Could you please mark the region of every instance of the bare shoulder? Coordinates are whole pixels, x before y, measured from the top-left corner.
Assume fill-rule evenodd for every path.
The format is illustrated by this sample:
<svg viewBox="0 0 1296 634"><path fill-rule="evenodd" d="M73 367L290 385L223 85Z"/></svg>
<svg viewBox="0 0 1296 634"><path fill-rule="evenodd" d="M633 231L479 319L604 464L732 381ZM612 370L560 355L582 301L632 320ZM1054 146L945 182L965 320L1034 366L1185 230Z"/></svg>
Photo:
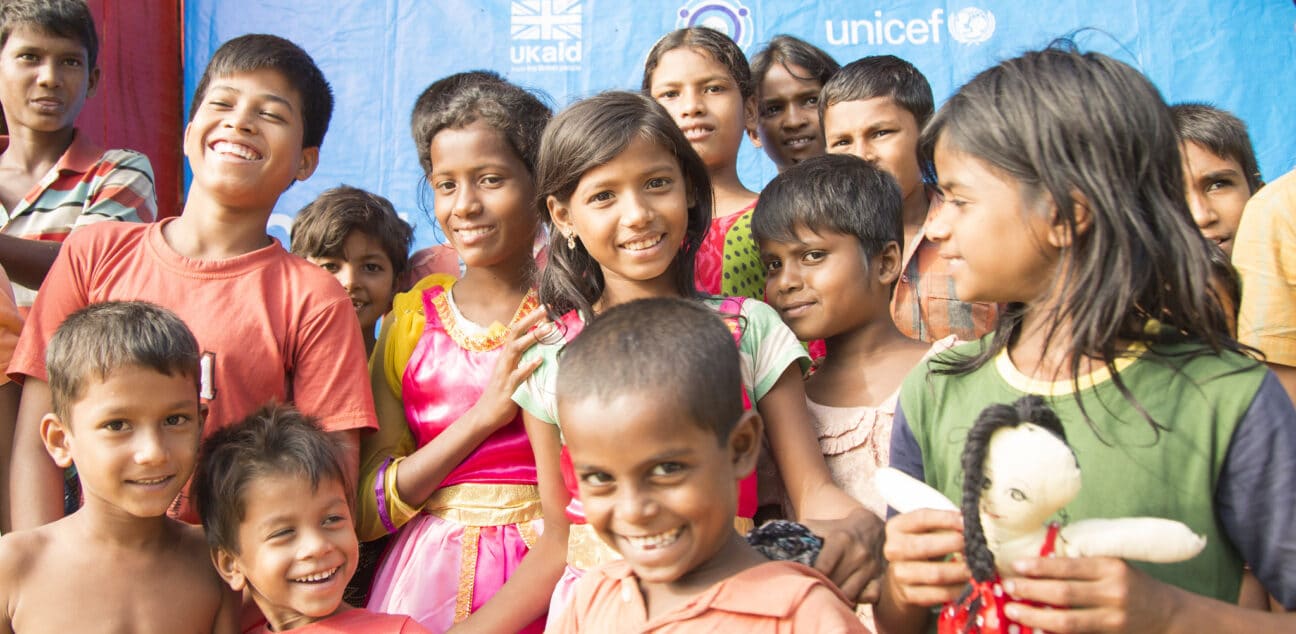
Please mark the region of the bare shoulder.
<svg viewBox="0 0 1296 634"><path fill-rule="evenodd" d="M8 594L22 583L29 573L46 554L58 531L56 526L52 524L33 529L15 532L0 537L0 594Z"/></svg>

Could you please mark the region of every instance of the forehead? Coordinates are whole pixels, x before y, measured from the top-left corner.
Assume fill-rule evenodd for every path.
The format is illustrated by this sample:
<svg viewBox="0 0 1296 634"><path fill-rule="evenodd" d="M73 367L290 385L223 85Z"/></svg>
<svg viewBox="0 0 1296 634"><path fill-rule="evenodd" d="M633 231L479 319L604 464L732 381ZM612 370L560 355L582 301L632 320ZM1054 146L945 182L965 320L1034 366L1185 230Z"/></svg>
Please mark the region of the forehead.
<svg viewBox="0 0 1296 634"><path fill-rule="evenodd" d="M764 96L776 96L776 93L787 93L811 91L816 92L822 88L822 84L804 68L792 62L775 62L770 66L761 83L761 90Z"/></svg>
<svg viewBox="0 0 1296 634"><path fill-rule="evenodd" d="M722 63L708 51L694 46L682 46L661 54L657 67L653 72L651 84L675 83L701 79L721 78L733 81L732 74L727 66Z"/></svg>
<svg viewBox="0 0 1296 634"><path fill-rule="evenodd" d="M654 171L661 168L667 168L677 173L681 172L680 164L674 153L655 140L636 134L617 155L607 162L589 169L580 178L577 189L609 181L638 176L647 171Z"/></svg>
<svg viewBox="0 0 1296 634"><path fill-rule="evenodd" d="M25 22L10 23L4 27L5 37L4 49L19 48L32 48L55 51L65 54L78 54L85 56L89 54L84 44L78 39L57 34L35 23Z"/></svg>
<svg viewBox="0 0 1296 634"><path fill-rule="evenodd" d="M227 93L236 93L240 95L275 99L283 101L298 113L302 108L302 99L295 87L281 71L271 68L260 68L251 70L236 70L212 76L206 90L206 96L216 92Z"/></svg>
<svg viewBox="0 0 1296 634"><path fill-rule="evenodd" d="M381 241L375 236L360 229L352 229L347 235L343 244L343 250L345 255L351 258L356 258L380 256L386 260L388 257Z"/></svg>
<svg viewBox="0 0 1296 634"><path fill-rule="evenodd" d="M479 117L470 123L459 127L447 127L440 130L431 138L429 145L429 155L435 171L450 171L467 166L492 165L502 163L525 168L503 132L493 126L482 118Z"/></svg>
<svg viewBox="0 0 1296 634"><path fill-rule="evenodd" d="M1227 169L1233 169L1241 173L1242 169L1239 162L1233 157L1216 154L1208 148L1198 143L1191 141L1185 141L1181 146L1183 159L1188 165L1193 173L1215 172Z"/></svg>
<svg viewBox="0 0 1296 634"><path fill-rule="evenodd" d="M714 435L700 422L695 421L679 404L674 392L663 389L641 389L608 397L594 395L575 398L558 398L558 408L565 438L574 455L583 452L588 459L599 460L615 457L633 463L633 456L648 456L678 447L696 446L703 436L714 442Z"/></svg>

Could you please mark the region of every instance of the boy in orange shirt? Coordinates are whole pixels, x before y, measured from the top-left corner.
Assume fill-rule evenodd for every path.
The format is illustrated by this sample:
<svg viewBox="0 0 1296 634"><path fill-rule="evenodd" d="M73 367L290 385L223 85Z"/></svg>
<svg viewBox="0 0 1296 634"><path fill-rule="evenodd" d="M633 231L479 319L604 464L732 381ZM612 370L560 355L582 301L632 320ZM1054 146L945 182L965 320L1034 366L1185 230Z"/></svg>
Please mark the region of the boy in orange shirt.
<svg viewBox="0 0 1296 634"><path fill-rule="evenodd" d="M294 401L301 410L319 415L322 426L346 446L347 474L355 478L359 430L376 426L359 326L351 300L333 278L316 266L287 252L265 229L275 203L288 186L313 174L332 108L332 91L309 55L292 42L270 35L246 35L227 42L216 52L197 86L183 145L194 176L182 216L147 225L104 223L75 232L66 242L31 313L7 372L25 385L15 435L10 481L14 528L37 526L61 515L62 475L39 446L38 421L50 406L43 353L50 334L66 315L89 303L124 298L149 300L174 310L194 332L202 348L201 395L209 408L206 432L222 428L271 400ZM183 493L175 515L192 523L197 522Z"/></svg>
<svg viewBox="0 0 1296 634"><path fill-rule="evenodd" d="M557 381L558 409L586 517L601 539L625 558L588 572L576 587L573 601L553 630L557 632L688 631L866 632L841 593L826 577L808 566L788 561L768 561L734 530L739 481L753 471L761 443L762 421L755 409L744 412L738 351L728 327L713 311L691 300L658 298L625 303L599 315L563 353Z"/></svg>

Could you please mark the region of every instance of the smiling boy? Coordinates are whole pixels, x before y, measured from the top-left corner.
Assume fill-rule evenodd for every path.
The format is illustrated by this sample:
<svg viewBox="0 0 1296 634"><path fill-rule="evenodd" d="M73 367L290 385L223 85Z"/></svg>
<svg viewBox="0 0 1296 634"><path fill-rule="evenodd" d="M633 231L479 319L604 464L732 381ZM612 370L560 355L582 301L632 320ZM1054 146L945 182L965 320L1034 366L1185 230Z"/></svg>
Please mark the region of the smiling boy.
<svg viewBox="0 0 1296 634"><path fill-rule="evenodd" d="M224 427L270 400L293 401L304 411L320 415L322 426L346 446L347 474L355 478L359 429L376 426L358 323L351 299L325 271L288 253L265 229L278 196L294 182L308 178L315 169L332 108L331 89L309 55L292 42L270 35L246 35L227 42L216 52L197 86L183 145L194 176L182 216L150 225L103 224L75 233L60 254L22 336L8 374L25 383L15 437L11 484L15 527L35 526L57 518L61 510L61 474L41 451L36 432L41 414L48 410L49 390L42 356L50 334L64 316L89 303L120 298L145 299L173 309L194 332L202 348L201 395L209 407L208 432ZM196 520L183 493L176 515L192 523Z"/></svg>
<svg viewBox="0 0 1296 634"><path fill-rule="evenodd" d="M809 567L786 561L767 561L734 530L739 481L754 470L763 432L761 418L755 410L743 411L738 352L729 329L713 311L692 301L660 298L629 302L607 310L564 350L557 381L558 409L587 520L601 539L625 559L588 572L576 588L574 599L551 632L692 631L865 632L829 579Z"/></svg>
<svg viewBox="0 0 1296 634"><path fill-rule="evenodd" d="M151 221L156 214L152 169L147 157L137 152L119 149L103 150L73 125L87 98L93 96L101 73L97 63L98 42L92 15L83 0L9 0L0 4L0 100L9 136L0 136L0 263L12 278L18 305L25 315L69 232L102 220Z"/></svg>
<svg viewBox="0 0 1296 634"><path fill-rule="evenodd" d="M237 632L237 595L225 589L207 561L202 532L165 515L194 467L202 425L202 407L198 394L199 348L193 336L175 314L143 302L111 302L91 306L69 316L50 342L48 359L54 410L39 422L43 444L57 465L78 467L85 505L67 518L32 530L16 532L0 539L0 632L183 632Z"/></svg>

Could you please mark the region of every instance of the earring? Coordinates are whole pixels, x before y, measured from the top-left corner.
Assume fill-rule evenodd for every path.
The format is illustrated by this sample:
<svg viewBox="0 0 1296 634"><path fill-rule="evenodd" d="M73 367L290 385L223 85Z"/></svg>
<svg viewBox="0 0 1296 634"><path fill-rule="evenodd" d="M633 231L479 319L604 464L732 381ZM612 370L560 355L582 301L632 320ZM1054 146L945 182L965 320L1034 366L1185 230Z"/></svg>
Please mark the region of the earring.
<svg viewBox="0 0 1296 634"><path fill-rule="evenodd" d="M576 238L574 232L568 232L566 235L566 243L569 250L576 250Z"/></svg>

